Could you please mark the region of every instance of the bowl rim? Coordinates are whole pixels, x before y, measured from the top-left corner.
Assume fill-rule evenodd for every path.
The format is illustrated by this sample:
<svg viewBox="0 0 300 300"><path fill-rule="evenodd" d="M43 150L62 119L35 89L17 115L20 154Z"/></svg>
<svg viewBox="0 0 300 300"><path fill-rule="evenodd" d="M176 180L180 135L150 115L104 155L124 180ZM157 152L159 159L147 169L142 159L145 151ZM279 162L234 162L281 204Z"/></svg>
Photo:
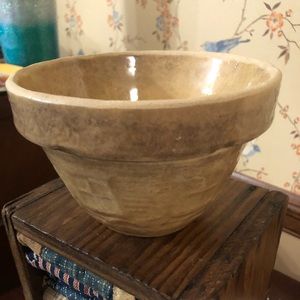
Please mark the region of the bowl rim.
<svg viewBox="0 0 300 300"><path fill-rule="evenodd" d="M282 73L278 68L267 62L256 59L234 54L214 52L198 51L158 50L141 50L137 51L108 52L97 54L78 56L71 56L63 57L47 61L39 62L23 68L15 73L10 75L6 81L6 87L8 92L34 101L48 104L99 109L143 109L172 108L185 107L197 105L206 105L224 102L229 102L238 99L256 95L274 86L281 81ZM15 82L14 78L19 72L23 72L29 69L38 67L42 64L51 64L59 61L76 60L88 60L100 56L149 56L184 56L218 58L227 61L233 60L244 63L252 64L263 69L270 74L269 78L261 83L250 88L245 88L237 92L228 92L220 94L202 95L195 97L187 98L165 99L156 99L137 101L133 102L125 99L113 100L94 98L88 98L51 94L30 90L22 87Z"/></svg>

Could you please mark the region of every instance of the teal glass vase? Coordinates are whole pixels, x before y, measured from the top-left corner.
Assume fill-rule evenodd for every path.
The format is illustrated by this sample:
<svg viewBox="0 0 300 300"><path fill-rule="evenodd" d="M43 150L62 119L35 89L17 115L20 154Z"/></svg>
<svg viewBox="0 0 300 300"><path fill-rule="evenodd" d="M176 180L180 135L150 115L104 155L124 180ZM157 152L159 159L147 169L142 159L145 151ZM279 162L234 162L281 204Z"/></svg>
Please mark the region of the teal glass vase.
<svg viewBox="0 0 300 300"><path fill-rule="evenodd" d="M22 66L26 66L37 62L52 59L58 57L58 47L56 21L56 9L54 0L0 0L0 41L5 61L9 63Z"/></svg>

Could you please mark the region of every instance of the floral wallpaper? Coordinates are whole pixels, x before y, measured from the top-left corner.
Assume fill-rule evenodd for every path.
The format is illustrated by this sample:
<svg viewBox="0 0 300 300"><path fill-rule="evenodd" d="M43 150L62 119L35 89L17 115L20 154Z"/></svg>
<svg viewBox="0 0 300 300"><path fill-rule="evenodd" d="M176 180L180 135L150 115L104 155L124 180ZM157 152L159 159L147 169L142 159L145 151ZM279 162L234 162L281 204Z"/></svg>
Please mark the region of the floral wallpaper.
<svg viewBox="0 0 300 300"><path fill-rule="evenodd" d="M74 55L78 54L76 55L84 54L82 48L81 43L80 36L84 34L84 32L82 28L83 22L80 14L78 14L76 5L76 1L73 1L67 0L65 4L65 11L64 15L66 40L68 41L70 54ZM74 51L74 44L78 45L78 49Z"/></svg>
<svg viewBox="0 0 300 300"><path fill-rule="evenodd" d="M282 70L284 76L275 119L270 129L260 137L250 142L245 148L236 169L248 175L281 187L295 193L300 194L300 103L299 99L300 57L300 1L294 0L273 1L226 0L93 0L59 0L57 4L60 47L61 55L72 55L97 53L107 51L162 49L227 52L258 58L272 63Z"/></svg>

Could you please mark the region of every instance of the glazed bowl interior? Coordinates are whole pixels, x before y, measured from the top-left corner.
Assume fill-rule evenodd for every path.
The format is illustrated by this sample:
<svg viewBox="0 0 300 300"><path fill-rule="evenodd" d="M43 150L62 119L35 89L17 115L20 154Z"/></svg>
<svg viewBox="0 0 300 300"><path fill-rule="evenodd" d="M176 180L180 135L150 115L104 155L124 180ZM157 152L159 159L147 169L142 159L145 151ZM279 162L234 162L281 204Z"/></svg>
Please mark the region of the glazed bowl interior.
<svg viewBox="0 0 300 300"><path fill-rule="evenodd" d="M114 55L106 55L90 56L79 58L58 59L44 64L36 64L19 71L15 76L14 81L21 87L32 91L55 95L104 100L129 100L133 102L143 100L188 99L211 95L216 96L230 94L237 94L256 89L265 84L272 78L272 68L254 60L237 58L233 55L228 58L215 54L193 55L169 55L165 55L161 53L150 52L142 55L126 53Z"/></svg>

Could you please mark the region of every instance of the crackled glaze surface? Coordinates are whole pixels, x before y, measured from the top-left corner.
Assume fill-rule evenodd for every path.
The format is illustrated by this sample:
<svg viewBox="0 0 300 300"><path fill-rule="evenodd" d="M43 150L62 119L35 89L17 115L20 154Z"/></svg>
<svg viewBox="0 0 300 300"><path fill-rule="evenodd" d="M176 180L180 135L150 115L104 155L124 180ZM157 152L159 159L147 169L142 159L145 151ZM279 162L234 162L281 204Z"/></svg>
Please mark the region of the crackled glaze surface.
<svg viewBox="0 0 300 300"><path fill-rule="evenodd" d="M226 54L210 54L206 53L147 51L68 58L38 64L25 68L9 79L7 83L16 126L20 133L33 142L42 146L56 169L75 199L92 215L108 226L123 233L146 236L162 235L178 230L200 215L206 205L214 199L224 180L234 169L241 149L245 143L264 132L271 125L281 78L281 73L270 65L254 60Z"/></svg>

